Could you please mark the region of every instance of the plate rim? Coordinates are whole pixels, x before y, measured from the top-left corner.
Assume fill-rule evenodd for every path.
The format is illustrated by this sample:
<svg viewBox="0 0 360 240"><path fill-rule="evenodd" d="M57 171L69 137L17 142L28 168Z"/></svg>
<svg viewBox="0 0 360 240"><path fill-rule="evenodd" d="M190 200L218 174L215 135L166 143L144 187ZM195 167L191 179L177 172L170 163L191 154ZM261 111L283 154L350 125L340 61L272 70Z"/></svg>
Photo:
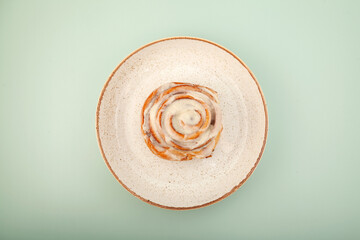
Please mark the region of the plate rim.
<svg viewBox="0 0 360 240"><path fill-rule="evenodd" d="M149 43L142 46L131 53L120 62L117 66L112 72L108 78L101 91L96 110L96 121L95 119L97 141L103 158L106 164L110 171L116 179L126 190L139 199L145 202L154 206L166 209L173 210L187 210L196 209L208 206L218 202L228 197L242 186L248 179L252 174L257 166L263 154L265 147L267 139L268 131L268 114L266 102L260 85L255 76L245 63L238 57L234 53L222 46L216 43L202 38L185 36L179 36L173 37L163 38ZM256 161L254 165L250 171L242 181L231 189L231 190L220 197L216 199L206 203L198 205L187 207L173 207L159 204L152 201L144 198L137 194L126 186L119 178L115 173L109 163L105 155L101 142L99 130L99 117L100 107L102 100L104 94L110 81L119 68L130 58L135 54L140 51L154 44L170 40L177 40L180 39L194 40L204 42L215 46L223 50L228 53L232 56L243 65L250 74L252 78L255 82L261 96L264 108L265 116L265 130L263 142L260 152Z"/></svg>

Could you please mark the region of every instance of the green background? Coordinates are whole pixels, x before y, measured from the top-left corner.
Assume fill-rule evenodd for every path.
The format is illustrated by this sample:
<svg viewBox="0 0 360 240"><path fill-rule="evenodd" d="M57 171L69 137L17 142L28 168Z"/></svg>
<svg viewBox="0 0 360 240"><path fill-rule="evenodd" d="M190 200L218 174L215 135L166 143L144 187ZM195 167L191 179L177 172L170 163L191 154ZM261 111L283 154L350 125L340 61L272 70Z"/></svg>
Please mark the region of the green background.
<svg viewBox="0 0 360 240"><path fill-rule="evenodd" d="M360 129L359 96L360 54L359 1L130 1L0 1L0 230L0 239L241 239L359 239L360 159L358 148ZM251 178L234 194L217 204L201 209L186 211L171 211L148 205L129 194L115 179L108 170L100 154L95 135L95 111L100 92L107 78L120 61L134 50L151 41L170 36L191 36L205 38L220 44L233 51L248 65L258 79L264 92L269 112L269 136L263 157Z"/></svg>

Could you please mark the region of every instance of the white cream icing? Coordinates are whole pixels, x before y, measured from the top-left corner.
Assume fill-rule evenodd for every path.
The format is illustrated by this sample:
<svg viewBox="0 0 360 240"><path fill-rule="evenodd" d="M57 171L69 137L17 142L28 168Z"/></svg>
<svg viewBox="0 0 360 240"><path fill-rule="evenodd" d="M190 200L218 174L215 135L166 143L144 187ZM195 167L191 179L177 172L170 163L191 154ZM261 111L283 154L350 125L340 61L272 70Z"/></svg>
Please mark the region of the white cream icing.
<svg viewBox="0 0 360 240"><path fill-rule="evenodd" d="M189 160L195 158L203 158L210 157L219 139L222 130L221 111L218 102L217 94L213 89L198 85L186 83L167 83L152 92L145 102L143 107L142 116L142 130L145 141L152 152L158 156L168 160Z"/></svg>

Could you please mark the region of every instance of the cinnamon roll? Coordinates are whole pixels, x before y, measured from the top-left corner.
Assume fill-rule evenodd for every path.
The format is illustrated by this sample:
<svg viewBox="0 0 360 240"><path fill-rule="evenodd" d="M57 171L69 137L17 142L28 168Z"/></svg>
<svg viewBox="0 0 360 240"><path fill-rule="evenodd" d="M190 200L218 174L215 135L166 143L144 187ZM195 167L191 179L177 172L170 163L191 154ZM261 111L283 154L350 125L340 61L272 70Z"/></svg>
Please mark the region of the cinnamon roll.
<svg viewBox="0 0 360 240"><path fill-rule="evenodd" d="M207 87L186 83L175 82L162 85L151 93L144 103L142 110L142 123L141 130L148 148L156 155L164 159L177 161L190 160L194 158L205 158L210 157L216 146L219 140L222 129L221 112L217 95L217 92Z"/></svg>

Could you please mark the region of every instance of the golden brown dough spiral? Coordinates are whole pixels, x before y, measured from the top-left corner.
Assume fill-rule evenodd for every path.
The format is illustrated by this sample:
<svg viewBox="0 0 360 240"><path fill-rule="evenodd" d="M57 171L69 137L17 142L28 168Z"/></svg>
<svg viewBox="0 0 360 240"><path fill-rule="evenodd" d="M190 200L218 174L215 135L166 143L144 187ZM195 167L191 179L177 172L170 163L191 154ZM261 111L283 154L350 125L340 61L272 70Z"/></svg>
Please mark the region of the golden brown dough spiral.
<svg viewBox="0 0 360 240"><path fill-rule="evenodd" d="M146 100L142 109L142 132L146 143L150 150L156 155L164 159L177 161L188 160L195 158L203 158L210 157L219 139L222 130L221 113L216 92L210 88L198 85L186 83L173 82L165 84L153 91Z"/></svg>

